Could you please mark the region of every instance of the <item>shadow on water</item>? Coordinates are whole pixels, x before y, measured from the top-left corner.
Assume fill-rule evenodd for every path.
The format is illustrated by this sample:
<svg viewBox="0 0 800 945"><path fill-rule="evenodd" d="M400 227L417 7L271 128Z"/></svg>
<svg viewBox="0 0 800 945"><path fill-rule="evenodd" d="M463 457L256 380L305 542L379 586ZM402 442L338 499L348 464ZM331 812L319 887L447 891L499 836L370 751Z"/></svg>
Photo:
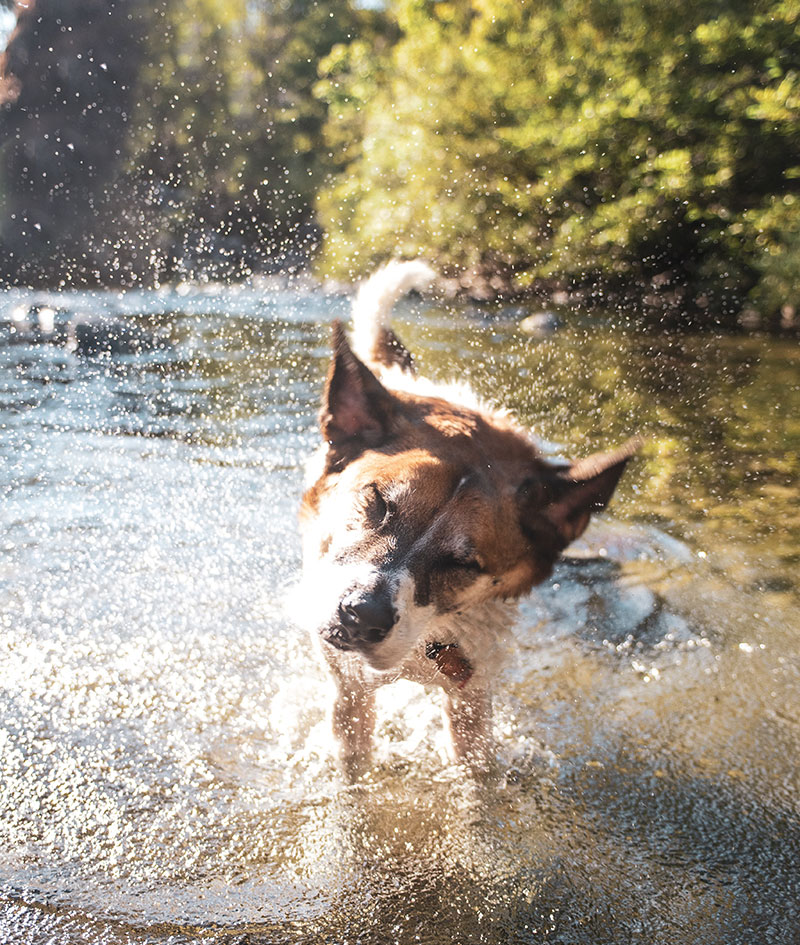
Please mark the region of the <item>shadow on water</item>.
<svg viewBox="0 0 800 945"><path fill-rule="evenodd" d="M314 415L327 357L325 324L345 303L311 294L181 288L180 292L30 297L18 292L0 304L0 323L13 306L49 305L62 322L78 319L115 334L122 323L158 344L88 352L36 336L0 346L0 688L0 938L13 942L172 943L623 943L794 944L800 895L800 817L797 774L800 661L797 616L797 349L778 341L700 337L669 338L577 325L532 342L508 318L481 319L468 310L403 309L404 336L434 376L463 363L479 391L510 405L541 434L550 452L580 455L639 430L649 441L612 510L521 608L516 641L498 693L498 770L493 782L475 786L442 760L443 734L434 698L408 683L381 691L376 768L362 784L348 789L336 774L326 716L329 686L282 602L300 564L295 519L304 459L316 443Z"/></svg>

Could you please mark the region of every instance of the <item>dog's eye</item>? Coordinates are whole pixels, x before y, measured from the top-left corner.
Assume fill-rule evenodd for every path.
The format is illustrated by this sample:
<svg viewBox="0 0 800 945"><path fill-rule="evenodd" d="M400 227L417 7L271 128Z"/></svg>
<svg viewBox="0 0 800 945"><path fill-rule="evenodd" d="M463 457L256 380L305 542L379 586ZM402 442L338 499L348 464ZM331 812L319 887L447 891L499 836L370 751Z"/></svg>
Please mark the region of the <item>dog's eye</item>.
<svg viewBox="0 0 800 945"><path fill-rule="evenodd" d="M392 513L392 504L386 501L376 486L372 485L366 496L366 504L365 509L367 518L372 525L376 527L386 522Z"/></svg>
<svg viewBox="0 0 800 945"><path fill-rule="evenodd" d="M450 554L441 556L436 562L436 569L443 571L451 571L458 570L464 572L471 572L477 574L484 573L484 568L475 557Z"/></svg>

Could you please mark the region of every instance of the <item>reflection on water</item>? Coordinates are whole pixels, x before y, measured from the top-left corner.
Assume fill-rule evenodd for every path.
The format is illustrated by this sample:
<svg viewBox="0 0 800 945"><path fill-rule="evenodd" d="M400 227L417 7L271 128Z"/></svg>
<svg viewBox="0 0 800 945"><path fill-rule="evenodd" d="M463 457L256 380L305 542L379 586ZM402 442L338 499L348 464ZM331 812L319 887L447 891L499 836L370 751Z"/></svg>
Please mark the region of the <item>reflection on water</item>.
<svg viewBox="0 0 800 945"><path fill-rule="evenodd" d="M472 785L442 760L442 733L435 699L409 683L381 691L379 755L366 783L348 789L337 778L325 716L330 689L282 603L299 566L295 518L303 459L315 442L314 415L326 357L326 322L347 310L344 301L301 292L184 289L157 294L35 296L9 292L0 302L0 778L0 940L32 942L363 942L794 943L800 896L800 826L797 767L800 666L797 602L800 355L794 344L767 339L671 338L586 324L535 342L517 333L512 315L406 307L404 333L425 371L440 375L462 364L481 392L513 407L556 452L585 453L640 431L649 439L611 510L541 591L525 602L498 700L499 774L493 785ZM17 331L11 311L39 304L54 310L49 337Z"/></svg>

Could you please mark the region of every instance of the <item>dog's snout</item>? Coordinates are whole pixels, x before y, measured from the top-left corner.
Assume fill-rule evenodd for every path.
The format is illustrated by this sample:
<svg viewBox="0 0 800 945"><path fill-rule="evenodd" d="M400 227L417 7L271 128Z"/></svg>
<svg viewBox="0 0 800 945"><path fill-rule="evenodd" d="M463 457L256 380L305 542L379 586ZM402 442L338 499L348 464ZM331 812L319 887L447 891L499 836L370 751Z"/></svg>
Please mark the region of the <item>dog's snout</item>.
<svg viewBox="0 0 800 945"><path fill-rule="evenodd" d="M388 592L384 591L378 591L367 594L355 593L345 598L339 605L339 617L342 625L354 641L373 644L381 642L388 634L395 624L397 616Z"/></svg>

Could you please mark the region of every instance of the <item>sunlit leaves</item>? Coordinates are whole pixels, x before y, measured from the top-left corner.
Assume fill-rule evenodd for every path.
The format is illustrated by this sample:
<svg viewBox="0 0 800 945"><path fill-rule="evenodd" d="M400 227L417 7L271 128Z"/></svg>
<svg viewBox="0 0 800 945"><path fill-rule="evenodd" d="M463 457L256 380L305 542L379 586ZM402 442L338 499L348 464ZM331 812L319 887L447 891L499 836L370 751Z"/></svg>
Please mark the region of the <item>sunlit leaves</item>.
<svg viewBox="0 0 800 945"><path fill-rule="evenodd" d="M348 142L344 172L324 191L318 204L327 227L326 266L340 272L392 255L421 251L466 280L507 267L519 283L620 285L635 280L645 291L668 284L672 301L687 309L714 296L717 314L734 318L751 288L766 312L798 299L787 278L769 292L758 282L778 254L785 262L793 258L795 206L781 201L799 190L791 171L800 152L798 3L794 2L678 2L669 5L626 1L537 4L484 0L459 5L401 0L391 6L404 35L378 60L365 54L363 45L341 49L322 67L328 76L318 90L331 105L328 140ZM759 247L757 226L772 248ZM784 211L767 211L775 199Z"/></svg>

